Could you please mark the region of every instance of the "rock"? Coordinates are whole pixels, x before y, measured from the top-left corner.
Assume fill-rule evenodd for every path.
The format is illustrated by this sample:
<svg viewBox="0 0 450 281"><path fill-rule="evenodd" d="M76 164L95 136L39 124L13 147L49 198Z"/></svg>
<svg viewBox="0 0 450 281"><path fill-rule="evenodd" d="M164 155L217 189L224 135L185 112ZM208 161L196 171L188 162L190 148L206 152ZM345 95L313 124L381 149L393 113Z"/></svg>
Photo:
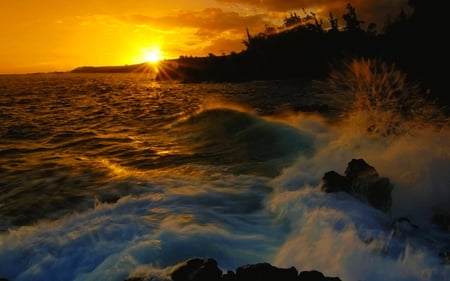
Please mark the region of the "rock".
<svg viewBox="0 0 450 281"><path fill-rule="evenodd" d="M235 281L236 279L236 274L232 271L227 271L227 273L223 275L222 280L225 281Z"/></svg>
<svg viewBox="0 0 450 281"><path fill-rule="evenodd" d="M173 281L220 281L222 277L222 271L218 268L217 263L214 259L210 258L204 259L197 258L193 258L180 265L172 272L171 277Z"/></svg>
<svg viewBox="0 0 450 281"><path fill-rule="evenodd" d="M287 268L287 269L275 267L268 263L260 263L252 265L246 265L239 267L236 271L236 281L274 281L278 280L289 281L297 281L297 277L298 271L293 267Z"/></svg>
<svg viewBox="0 0 450 281"><path fill-rule="evenodd" d="M328 193L343 191L349 191L350 189L351 183L346 177L341 175L334 171L328 171L330 172L326 172L322 179L322 181L321 190Z"/></svg>
<svg viewBox="0 0 450 281"><path fill-rule="evenodd" d="M348 164L345 172L345 176L343 176L334 171L330 171L325 173L322 179L321 186L321 190L328 193L333 192L345 191L363 201L367 202L372 206L378 209L386 212L390 210L392 203L391 193L393 189L393 186L390 182L389 178L384 177L380 177L376 169L368 164L362 159L352 159Z"/></svg>
<svg viewBox="0 0 450 281"><path fill-rule="evenodd" d="M354 182L360 180L365 180L380 177L375 169L375 168L366 163L365 160L361 159L352 159L348 164L345 173L346 178L351 182Z"/></svg>
<svg viewBox="0 0 450 281"><path fill-rule="evenodd" d="M381 177L383 178L378 178L368 183L367 189L367 193L366 198L369 204L376 208L385 212L389 211L392 205L392 200L391 193L393 189L393 185L391 184L389 179L385 177Z"/></svg>
<svg viewBox="0 0 450 281"><path fill-rule="evenodd" d="M324 276L324 274L318 271L314 270L310 271L302 271L299 275L297 280L300 281L341 281L341 279L337 277L328 277Z"/></svg>
<svg viewBox="0 0 450 281"><path fill-rule="evenodd" d="M314 271L302 271L299 275L298 281L326 281L326 279L324 275L321 272L313 270Z"/></svg>
<svg viewBox="0 0 450 281"><path fill-rule="evenodd" d="M236 269L236 273L232 271L227 271L222 277L222 272L218 267L217 262L211 258L192 258L183 263L179 264L171 274L171 279L174 281L276 281L280 280L285 281L342 281L336 277L325 277L320 271L302 271L299 276L297 269L295 267L285 268L279 268L267 263L261 263L241 266ZM130 277L124 281L147 281L156 280L151 276L147 276L145 277ZM4 281L9 281L5 279Z"/></svg>
<svg viewBox="0 0 450 281"><path fill-rule="evenodd" d="M450 265L450 251L443 251L439 253L439 257L441 258L443 264L446 265Z"/></svg>
<svg viewBox="0 0 450 281"><path fill-rule="evenodd" d="M438 208L434 210L433 209L432 222L437 225L444 231L450 232L450 213L449 213L442 209Z"/></svg>

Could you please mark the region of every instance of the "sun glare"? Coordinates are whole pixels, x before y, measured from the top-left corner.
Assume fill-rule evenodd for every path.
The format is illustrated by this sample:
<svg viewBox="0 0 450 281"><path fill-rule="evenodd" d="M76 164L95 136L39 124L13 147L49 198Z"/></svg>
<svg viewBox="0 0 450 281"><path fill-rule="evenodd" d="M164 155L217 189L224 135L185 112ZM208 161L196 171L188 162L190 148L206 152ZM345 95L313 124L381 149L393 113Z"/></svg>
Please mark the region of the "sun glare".
<svg viewBox="0 0 450 281"><path fill-rule="evenodd" d="M155 46L155 48L148 50L145 51L144 56L144 60L149 63L156 64L163 59L161 51L157 48Z"/></svg>

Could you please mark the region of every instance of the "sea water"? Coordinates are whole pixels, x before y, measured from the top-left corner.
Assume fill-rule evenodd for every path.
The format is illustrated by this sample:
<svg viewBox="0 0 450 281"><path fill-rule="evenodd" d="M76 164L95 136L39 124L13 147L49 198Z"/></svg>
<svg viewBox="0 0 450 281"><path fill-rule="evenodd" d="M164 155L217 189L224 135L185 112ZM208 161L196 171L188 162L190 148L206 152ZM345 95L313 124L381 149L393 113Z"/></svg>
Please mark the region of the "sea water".
<svg viewBox="0 0 450 281"><path fill-rule="evenodd" d="M173 266L192 257L213 257L223 271L235 270L239 265L266 262L281 267L295 266L299 270L319 270L328 276L338 276L343 280L450 280L449 267L438 254L450 250L450 233L431 221L434 209L450 212L450 148L448 127L387 138L374 138L360 133L347 122L339 122L325 115L301 110L321 103L308 85L288 81L185 84L175 81L157 82L142 74L74 74L0 75L0 276L12 281L29 280L120 280L135 276L147 276L159 280L168 279ZM345 193L326 194L320 190L320 182L325 171L334 170L342 174L352 158L363 158L383 176L389 177L394 186L392 210L385 213ZM407 217L420 227L403 235L393 235L392 222L399 217Z"/></svg>

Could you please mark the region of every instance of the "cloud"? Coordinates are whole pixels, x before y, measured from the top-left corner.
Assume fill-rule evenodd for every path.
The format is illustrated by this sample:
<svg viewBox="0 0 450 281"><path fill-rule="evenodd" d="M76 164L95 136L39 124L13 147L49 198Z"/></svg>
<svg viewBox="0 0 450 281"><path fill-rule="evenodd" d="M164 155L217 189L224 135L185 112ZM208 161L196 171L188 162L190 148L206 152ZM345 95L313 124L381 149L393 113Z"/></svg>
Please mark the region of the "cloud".
<svg viewBox="0 0 450 281"><path fill-rule="evenodd" d="M242 42L246 37L246 27L252 32L259 32L264 30L265 24L269 24L278 16L267 13L254 13L246 15L241 14L242 11L228 11L218 8L207 8L201 10L179 11L166 15L160 16L152 16L144 14L138 14L121 16L120 20L127 24L133 25L140 29L146 29L159 34L164 37L171 38L173 42L168 42L165 39L165 45L170 47L174 52L179 52L184 51L179 55L204 55L208 53L213 53L217 55L243 50L245 46ZM178 38L178 40L173 40L173 38Z"/></svg>
<svg viewBox="0 0 450 281"><path fill-rule="evenodd" d="M378 26L382 25L389 16L394 17L398 15L402 8L408 8L407 4L408 0L356 0L352 1L344 0L299 0L295 1L289 0L216 0L219 2L230 4L237 4L251 6L264 10L271 11L286 12L286 14L304 9L317 13L321 18L327 18L330 11L336 16L339 17L342 25L341 15L346 12L346 6L349 2L355 8L359 18L367 23L372 22L377 23Z"/></svg>
<svg viewBox="0 0 450 281"><path fill-rule="evenodd" d="M233 30L245 32L245 27L254 27L258 26L263 29L264 24L268 22L265 18L268 15L262 14L257 14L244 16L235 11L225 11L219 8L207 8L207 9L192 11L180 11L174 14L158 17L154 17L146 15L134 15L122 17L122 20L136 24L142 24L162 28L194 28L199 30L199 34L206 32L220 32Z"/></svg>

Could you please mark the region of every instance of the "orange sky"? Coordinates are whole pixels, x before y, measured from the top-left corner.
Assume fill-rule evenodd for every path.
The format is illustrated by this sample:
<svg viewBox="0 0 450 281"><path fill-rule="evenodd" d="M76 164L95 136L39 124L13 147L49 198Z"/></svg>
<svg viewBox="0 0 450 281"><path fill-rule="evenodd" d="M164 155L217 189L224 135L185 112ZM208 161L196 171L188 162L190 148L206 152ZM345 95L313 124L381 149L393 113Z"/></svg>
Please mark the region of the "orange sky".
<svg viewBox="0 0 450 281"><path fill-rule="evenodd" d="M79 0L75 1L59 0L0 0L0 73L18 73L60 71L66 71L82 65L123 65L143 62L147 53L155 48L159 48L164 58L176 58L182 55L204 56L213 53L217 55L234 51L238 52L244 48L242 41L245 37L246 26L253 33L263 32L266 22L276 26L281 25L285 16L294 11L303 16L302 8L316 12L323 17L324 23L330 10L336 15L342 14L348 1L336 0L214 0L187 1L165 0ZM360 17L369 22L377 22L380 28L388 15L395 16L399 13L400 7L406 7L407 0L356 0L351 2Z"/></svg>

